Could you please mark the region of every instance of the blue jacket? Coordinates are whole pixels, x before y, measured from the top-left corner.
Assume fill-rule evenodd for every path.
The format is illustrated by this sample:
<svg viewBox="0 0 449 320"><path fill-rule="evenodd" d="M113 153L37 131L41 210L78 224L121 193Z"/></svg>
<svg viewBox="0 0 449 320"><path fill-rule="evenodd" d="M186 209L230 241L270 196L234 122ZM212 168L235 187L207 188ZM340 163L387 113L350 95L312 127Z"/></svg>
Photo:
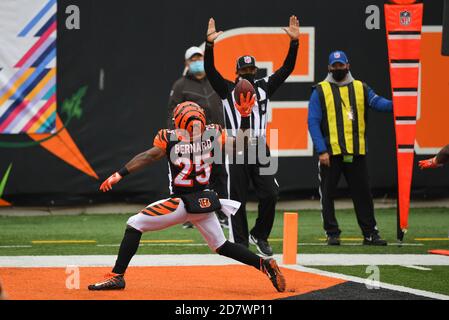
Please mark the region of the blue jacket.
<svg viewBox="0 0 449 320"><path fill-rule="evenodd" d="M329 150L326 145L325 140L321 131L322 111L321 104L318 93L315 88L313 91L309 101L308 114L308 128L316 151L320 154ZM377 95L372 89L368 87L368 103L369 107L377 111L384 112L392 112L393 108L392 101Z"/></svg>

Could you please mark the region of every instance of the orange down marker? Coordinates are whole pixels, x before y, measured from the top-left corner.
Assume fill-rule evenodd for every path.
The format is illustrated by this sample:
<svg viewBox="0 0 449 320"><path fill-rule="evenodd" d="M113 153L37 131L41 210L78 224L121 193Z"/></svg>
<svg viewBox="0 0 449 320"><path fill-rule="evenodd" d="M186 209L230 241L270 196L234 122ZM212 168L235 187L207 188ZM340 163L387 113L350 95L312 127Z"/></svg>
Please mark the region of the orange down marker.
<svg viewBox="0 0 449 320"><path fill-rule="evenodd" d="M297 264L297 253L298 231L298 214L295 212L284 212L283 247L283 264Z"/></svg>
<svg viewBox="0 0 449 320"><path fill-rule="evenodd" d="M410 4L415 1L401 0L396 0L396 5L385 4L385 12L386 28L392 95L394 110L397 156L398 188L398 223L397 237L401 242L408 227L408 222L414 155L414 146L415 142L418 98L421 33L423 12L423 4Z"/></svg>

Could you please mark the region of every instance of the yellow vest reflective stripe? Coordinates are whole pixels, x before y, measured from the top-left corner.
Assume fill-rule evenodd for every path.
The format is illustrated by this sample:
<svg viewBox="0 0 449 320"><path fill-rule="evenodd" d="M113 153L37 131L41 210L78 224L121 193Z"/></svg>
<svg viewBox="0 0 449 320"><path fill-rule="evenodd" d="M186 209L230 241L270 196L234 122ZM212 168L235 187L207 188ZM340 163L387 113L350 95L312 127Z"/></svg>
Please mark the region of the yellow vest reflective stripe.
<svg viewBox="0 0 449 320"><path fill-rule="evenodd" d="M325 140L333 155L346 154L362 155L366 154L366 141L365 132L366 126L365 97L366 91L362 82L355 80L348 85L339 87L326 81L320 82L317 86L317 91L319 95L323 112L322 129Z"/></svg>
<svg viewBox="0 0 449 320"><path fill-rule="evenodd" d="M368 92L367 92L365 87L361 81L353 81L352 85L353 85L354 94L355 98L356 106L355 110L356 110L358 116L356 120L357 120L357 132L358 140L359 154L363 155L366 154L366 126L367 112L365 106L368 104L367 97Z"/></svg>

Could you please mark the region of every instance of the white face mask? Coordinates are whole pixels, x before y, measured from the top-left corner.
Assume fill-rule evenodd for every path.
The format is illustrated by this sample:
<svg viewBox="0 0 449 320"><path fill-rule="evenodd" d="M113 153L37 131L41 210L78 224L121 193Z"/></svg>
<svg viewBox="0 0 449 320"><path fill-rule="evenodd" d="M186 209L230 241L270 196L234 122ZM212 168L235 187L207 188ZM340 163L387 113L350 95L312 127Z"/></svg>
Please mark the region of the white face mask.
<svg viewBox="0 0 449 320"><path fill-rule="evenodd" d="M205 72L204 65L204 61L202 60L198 60L191 62L189 65L189 72L192 74L204 73Z"/></svg>

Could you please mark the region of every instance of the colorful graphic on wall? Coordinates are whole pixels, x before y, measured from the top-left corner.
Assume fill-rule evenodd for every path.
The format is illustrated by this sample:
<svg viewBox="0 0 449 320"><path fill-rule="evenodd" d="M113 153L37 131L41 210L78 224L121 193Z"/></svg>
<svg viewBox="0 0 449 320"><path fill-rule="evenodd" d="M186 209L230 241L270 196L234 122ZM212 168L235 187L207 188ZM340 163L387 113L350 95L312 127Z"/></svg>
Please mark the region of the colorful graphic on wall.
<svg viewBox="0 0 449 320"><path fill-rule="evenodd" d="M7 201L3 199L2 198L5 188L7 182L11 171L12 166L12 162L8 167L2 178L0 180L0 207L5 206L10 206L11 204Z"/></svg>
<svg viewBox="0 0 449 320"><path fill-rule="evenodd" d="M0 141L0 148L12 149L37 146L41 146L71 166L92 177L98 179L97 175L83 155L67 130L69 124L73 118L80 119L82 114L81 103L88 87L81 87L71 98L65 99L60 110L65 116L63 122L57 112L56 85L56 70L57 0L1 0L0 5L0 134L27 134L29 138L18 141ZM5 188L6 180L2 180L2 195ZM9 205L5 201L1 200L0 205Z"/></svg>
<svg viewBox="0 0 449 320"><path fill-rule="evenodd" d="M0 133L5 134L32 133L53 133L56 128L56 12L57 8L56 0L37 0L33 1L21 0L1 0L0 5L0 65L2 69L0 73Z"/></svg>
<svg viewBox="0 0 449 320"><path fill-rule="evenodd" d="M90 176L98 179L97 175L84 157L67 130L67 128L73 118L80 119L82 115L82 110L81 106L82 100L87 90L86 85L77 91L71 98L64 100L62 107L62 112L66 115L66 119L64 123L63 122L58 114L56 114L56 127L57 131L53 133L41 134L31 134L27 135L34 141L5 142L0 140L0 148L22 148L40 145L69 164Z"/></svg>
<svg viewBox="0 0 449 320"><path fill-rule="evenodd" d="M87 161L70 135L67 128L73 118L80 119L83 113L81 106L82 100L87 90L87 86L83 86L70 98L63 101L62 108L62 112L67 116L64 124L58 114L56 116L56 128L58 130L54 133L40 134L28 134L32 141L22 141L16 142L4 141L0 141L0 148L11 149L31 147L39 145L46 149L51 153L64 161L71 166L98 180L98 176ZM2 199L1 199L10 173L11 165L7 169L6 174L0 182L0 206L8 206L12 204Z"/></svg>

